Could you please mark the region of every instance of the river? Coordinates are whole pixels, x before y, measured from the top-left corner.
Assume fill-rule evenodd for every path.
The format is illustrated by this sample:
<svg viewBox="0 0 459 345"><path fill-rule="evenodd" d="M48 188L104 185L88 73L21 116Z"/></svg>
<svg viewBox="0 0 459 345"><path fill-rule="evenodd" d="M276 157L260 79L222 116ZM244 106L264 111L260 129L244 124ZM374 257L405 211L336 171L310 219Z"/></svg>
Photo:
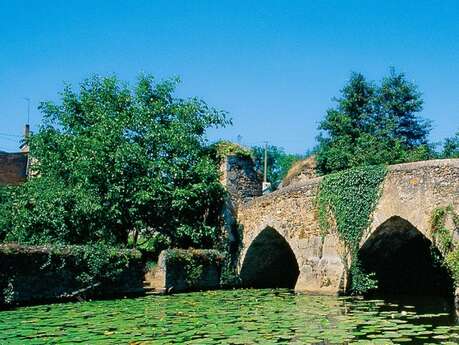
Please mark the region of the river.
<svg viewBox="0 0 459 345"><path fill-rule="evenodd" d="M201 292L163 296L151 296L138 298L43 305L19 308L0 312L0 344L206 344L428 344L459 344L459 327L456 323L456 315L450 304L441 299L433 298L414 299L410 301L390 301L379 299L340 298L328 296L316 296L296 294L284 289L267 290L236 290Z"/></svg>

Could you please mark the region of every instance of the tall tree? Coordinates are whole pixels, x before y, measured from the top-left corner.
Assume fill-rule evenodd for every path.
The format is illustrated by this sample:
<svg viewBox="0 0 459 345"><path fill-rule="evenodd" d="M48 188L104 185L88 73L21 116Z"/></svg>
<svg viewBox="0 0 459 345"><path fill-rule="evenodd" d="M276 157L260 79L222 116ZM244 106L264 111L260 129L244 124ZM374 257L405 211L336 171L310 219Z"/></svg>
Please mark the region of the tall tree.
<svg viewBox="0 0 459 345"><path fill-rule="evenodd" d="M32 136L30 146L35 163L33 167L36 175L15 191L9 203L0 207L0 228L7 229L6 240L38 243L54 241L66 243L84 243L91 242L126 243L128 232L165 235L175 246L211 246L217 235L217 216L223 193L219 180L219 172L206 147L205 130L212 126L223 126L227 123L225 113L211 108L199 99L179 99L173 96L177 81L155 82L151 76L141 76L133 89L113 77L94 77L84 81L76 92L69 85L63 90L60 103L46 102L40 105L45 120L38 133Z"/></svg>
<svg viewBox="0 0 459 345"><path fill-rule="evenodd" d="M454 137L448 138L446 139L443 146L443 150L441 156L444 158L459 158L459 132L457 132Z"/></svg>
<svg viewBox="0 0 459 345"><path fill-rule="evenodd" d="M417 115L423 108L423 101L420 93L416 85L408 81L403 73L398 73L392 68L388 76L383 79L377 93L376 121L374 123L380 131L384 131L389 135L392 140L398 140L405 146L410 149L428 144L428 136L431 129L431 125L430 121L421 118Z"/></svg>
<svg viewBox="0 0 459 345"><path fill-rule="evenodd" d="M319 142L317 156L319 171L324 174L362 165L389 164L432 158L434 152L427 139L431 128L430 123L417 115L422 109L423 102L420 93L415 85L406 80L404 74L396 72L392 69L379 85L366 81L363 75L354 72L350 79L341 92L341 98L335 99L337 106L328 110L325 119L318 125L321 132L318 137Z"/></svg>
<svg viewBox="0 0 459 345"><path fill-rule="evenodd" d="M333 99L337 104L335 108L328 109L325 118L319 125L319 129L321 133L318 138L318 150L317 154L318 168L323 173L345 169L351 166L358 147L358 142L365 133L371 133L371 120L374 113L374 102L376 90L373 84L367 81L363 75L359 73L352 73L348 82L341 91L341 96Z"/></svg>

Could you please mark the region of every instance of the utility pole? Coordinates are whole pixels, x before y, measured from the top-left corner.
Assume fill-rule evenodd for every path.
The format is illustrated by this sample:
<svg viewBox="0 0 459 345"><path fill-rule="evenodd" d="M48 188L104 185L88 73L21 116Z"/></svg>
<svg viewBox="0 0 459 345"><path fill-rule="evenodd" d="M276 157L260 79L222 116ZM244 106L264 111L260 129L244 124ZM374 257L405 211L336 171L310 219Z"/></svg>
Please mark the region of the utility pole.
<svg viewBox="0 0 459 345"><path fill-rule="evenodd" d="M265 141L264 150L264 174L262 186L262 194L266 194L270 192L271 190L271 183L267 182L267 170L268 164L267 166L268 154L267 150L268 148L268 143L269 142Z"/></svg>
<svg viewBox="0 0 459 345"><path fill-rule="evenodd" d="M26 169L26 176L29 176L30 170L30 157L29 153L30 147L29 148L30 127L30 98L26 97L24 98L27 102L27 122L24 127L24 138L20 148L21 152L25 154L27 158Z"/></svg>
<svg viewBox="0 0 459 345"><path fill-rule="evenodd" d="M27 101L27 124L30 124L30 98L25 97L24 99Z"/></svg>
<svg viewBox="0 0 459 345"><path fill-rule="evenodd" d="M265 140L264 151L264 177L263 182L266 183L267 181L267 146L268 142L266 141Z"/></svg>

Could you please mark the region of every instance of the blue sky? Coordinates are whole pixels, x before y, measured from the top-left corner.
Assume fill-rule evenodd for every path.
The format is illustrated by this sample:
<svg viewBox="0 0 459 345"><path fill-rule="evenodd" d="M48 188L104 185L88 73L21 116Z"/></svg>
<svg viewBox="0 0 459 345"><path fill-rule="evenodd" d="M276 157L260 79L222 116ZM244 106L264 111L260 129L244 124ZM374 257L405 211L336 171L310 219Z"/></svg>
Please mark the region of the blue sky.
<svg viewBox="0 0 459 345"><path fill-rule="evenodd" d="M178 90L178 96L199 96L211 105L229 111L234 123L233 127L209 131L210 139L224 138L236 140L239 134L244 145L260 144L264 139L289 151L301 153L314 145L318 124L352 70L362 72L370 79L379 80L392 65L417 84L424 95L425 105L422 115L434 120L433 141L439 141L459 130L459 1L197 1L83 1L0 1L0 134L0 150L15 150L17 137L3 135L20 135L26 118L26 96L31 99L31 129L38 128L41 116L36 107L41 100L56 100L64 81L76 84L93 73L105 75L115 73L121 78L132 82L141 71L160 77L181 76L182 83Z"/></svg>

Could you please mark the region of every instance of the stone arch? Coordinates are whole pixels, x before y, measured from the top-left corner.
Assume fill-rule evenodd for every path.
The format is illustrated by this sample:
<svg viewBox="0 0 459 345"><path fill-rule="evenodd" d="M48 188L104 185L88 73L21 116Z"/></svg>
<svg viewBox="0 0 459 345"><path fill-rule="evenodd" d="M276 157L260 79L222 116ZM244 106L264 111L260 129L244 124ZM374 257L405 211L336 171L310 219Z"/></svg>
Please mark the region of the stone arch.
<svg viewBox="0 0 459 345"><path fill-rule="evenodd" d="M272 227L268 226L257 235L248 248L243 260L240 272L240 276L243 286L247 287L264 288L275 288L279 287L286 288L294 288L299 275L299 266L295 254L286 239L277 231Z"/></svg>
<svg viewBox="0 0 459 345"><path fill-rule="evenodd" d="M381 294L439 295L444 296L452 295L454 290L453 280L445 267L441 265L440 254L432 245L431 240L410 222L399 216L392 216L378 226L365 241L358 252L358 256L363 268L366 272L374 272L378 283L378 288L372 293Z"/></svg>

